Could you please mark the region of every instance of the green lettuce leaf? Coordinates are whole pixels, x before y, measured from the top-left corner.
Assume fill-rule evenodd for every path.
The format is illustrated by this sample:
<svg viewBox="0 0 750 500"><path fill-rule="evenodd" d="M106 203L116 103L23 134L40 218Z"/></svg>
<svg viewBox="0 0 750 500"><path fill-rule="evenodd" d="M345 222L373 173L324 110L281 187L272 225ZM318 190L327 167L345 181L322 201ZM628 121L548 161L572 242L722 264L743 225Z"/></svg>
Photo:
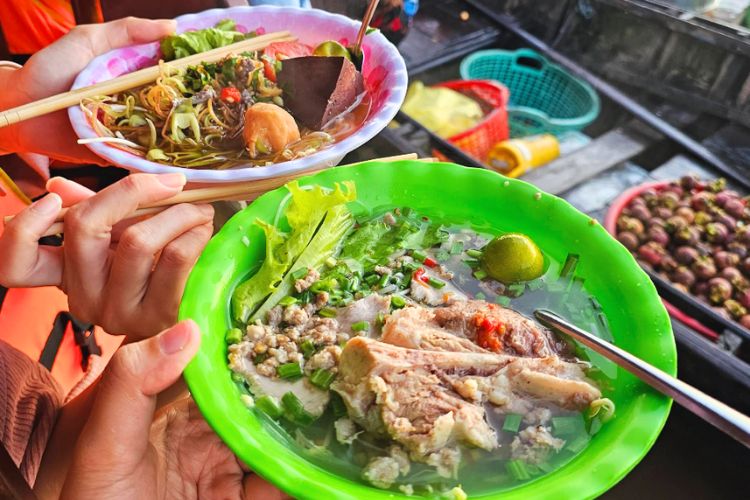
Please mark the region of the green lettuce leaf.
<svg viewBox="0 0 750 500"><path fill-rule="evenodd" d="M291 194L291 200L285 215L291 231L284 238L274 226L272 233L267 224L259 222L266 234L266 258L258 273L240 285L235 291L232 298L232 313L235 320L244 323L251 317L258 317L253 312L267 296L276 292L280 283L292 267L296 269L303 266L294 264L311 243L313 237L329 211L337 207L346 211L345 204L356 199L356 191L353 182L344 182L343 185L336 184L333 190L327 190L317 185L309 189L302 189L296 181L288 184L287 187Z"/></svg>
<svg viewBox="0 0 750 500"><path fill-rule="evenodd" d="M341 204L329 209L322 224L308 245L293 265L293 269L308 268L317 269L323 266L326 260L335 254L348 231L352 228L354 221L351 214L345 205ZM277 305L282 298L290 294L294 285L294 279L291 272L287 272L278 288L251 317L251 321L263 318L271 309Z"/></svg>
<svg viewBox="0 0 750 500"><path fill-rule="evenodd" d="M236 23L230 19L226 19L216 24L214 28L209 28L172 35L164 38L161 42L161 48L164 60L169 61L221 47L226 46L249 37L254 36L254 33L246 35L236 30Z"/></svg>
<svg viewBox="0 0 750 500"><path fill-rule="evenodd" d="M259 270L249 279L238 286L235 290L232 297L232 305L233 317L240 321L245 321L267 296L271 294L275 289L274 285L278 283L279 279L288 268L287 264L276 259L274 250L284 243L284 235L276 227L261 220L255 222L263 229L266 239L266 256Z"/></svg>

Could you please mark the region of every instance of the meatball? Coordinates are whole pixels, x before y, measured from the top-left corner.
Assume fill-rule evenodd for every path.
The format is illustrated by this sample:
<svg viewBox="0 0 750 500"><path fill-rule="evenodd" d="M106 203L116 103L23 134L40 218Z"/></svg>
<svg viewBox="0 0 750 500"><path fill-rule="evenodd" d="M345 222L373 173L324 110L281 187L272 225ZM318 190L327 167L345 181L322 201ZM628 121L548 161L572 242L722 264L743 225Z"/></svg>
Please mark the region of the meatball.
<svg viewBox="0 0 750 500"><path fill-rule="evenodd" d="M277 105L265 103L257 103L247 109L245 116L245 122L243 134L249 154L254 158L260 155L283 150L287 145L300 139L300 133L294 118L286 111Z"/></svg>

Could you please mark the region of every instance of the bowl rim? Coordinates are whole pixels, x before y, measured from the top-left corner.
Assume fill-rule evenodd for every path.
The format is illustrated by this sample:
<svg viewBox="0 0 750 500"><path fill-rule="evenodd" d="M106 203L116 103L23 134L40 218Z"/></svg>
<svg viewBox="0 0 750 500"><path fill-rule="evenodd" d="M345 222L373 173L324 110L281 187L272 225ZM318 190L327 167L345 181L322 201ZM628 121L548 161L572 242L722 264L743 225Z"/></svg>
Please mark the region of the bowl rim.
<svg viewBox="0 0 750 500"><path fill-rule="evenodd" d="M668 418L672 400L654 392L633 395L634 405L649 399L653 404L649 411L630 417L627 429L629 435L638 434L638 443L620 442L593 467L571 469L586 452L577 456L569 463L552 473L513 489L475 496L484 500L507 498L515 499L528 498L529 489L534 489L539 497L540 487L555 490L575 488L577 498L593 498L608 490L634 468L652 447ZM267 431L252 435L257 455L247 458L249 466L291 495L301 498L411 498L396 492L376 489L321 469L285 447ZM626 248L620 244L600 225L591 223L592 219L558 197L545 193L541 195L553 202L556 210L565 209L569 217L577 224L590 226L597 240L606 239L618 260L624 260L633 265L629 267L640 293L652 298L644 304L644 312L654 316L654 328L660 328L664 333L653 342L663 350L657 363L665 372L675 375L677 365L675 340L667 314L660 302L654 285ZM352 166L342 167L299 179L300 183L328 182L341 181L351 177L348 173L361 169L408 168L432 169L431 178L440 177L439 173L476 176L473 182L482 185L501 181L506 186L513 185L531 199L539 200L537 188L521 180L506 178L495 172L447 163L426 164L410 161L387 163L374 161ZM226 266L226 262L218 263L219 259L210 260L218 248L229 242L238 246L253 209L251 204L227 223L208 245L205 262L199 261L189 279L180 309L180 319L195 317L191 309L197 306L197 297L204 289L201 284L209 278L205 267ZM233 450L239 454L236 436L225 424L214 425L227 419L222 407L212 404L212 383L203 376L202 365L212 365L201 350L185 371L185 378L196 402L209 423ZM285 187L281 187L259 197L254 203L267 204L286 195ZM288 453L283 463L273 463L274 449L278 453ZM264 430L253 416L259 426L253 430ZM540 496L551 498L551 492Z"/></svg>
<svg viewBox="0 0 750 500"><path fill-rule="evenodd" d="M365 36L365 44L380 47L385 51L384 61L393 77L393 82L389 87L391 91L380 110L368 119L351 135L312 155L266 167L246 167L222 170L194 169L165 165L150 161L118 148L102 143L91 143L85 145L97 155L122 168L145 173L183 173L190 182L225 182L248 181L293 175L318 168L322 165L329 167L338 163L346 154L363 145L381 132L396 115L405 97L408 78L405 61L393 44L392 45L379 30ZM316 9L303 9L291 7L264 5L209 9L201 12L182 15L175 18L180 33L180 26L197 18L221 15L229 18L238 13L249 13L310 17L312 22L323 19L332 20L355 31L359 29L360 23L345 16ZM76 105L68 108L70 122L79 139L88 139L98 137L80 107ZM93 59L75 79L71 90L85 86L88 81L97 81L92 75L121 48L112 50Z"/></svg>

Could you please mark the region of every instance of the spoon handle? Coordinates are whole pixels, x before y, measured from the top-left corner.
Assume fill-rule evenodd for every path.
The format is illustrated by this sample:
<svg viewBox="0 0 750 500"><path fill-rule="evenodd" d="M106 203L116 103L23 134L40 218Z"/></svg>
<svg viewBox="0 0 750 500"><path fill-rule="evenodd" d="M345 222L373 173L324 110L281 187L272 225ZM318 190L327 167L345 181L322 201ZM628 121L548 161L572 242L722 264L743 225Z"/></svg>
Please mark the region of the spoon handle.
<svg viewBox="0 0 750 500"><path fill-rule="evenodd" d="M379 0L370 0L366 11L359 31L356 39L353 52L356 54L360 53L362 41L365 34L374 15L376 9L379 3Z"/></svg>
<svg viewBox="0 0 750 500"><path fill-rule="evenodd" d="M679 404L743 444L750 448L750 418L710 396L612 344L599 338L588 332L579 328L548 310L536 310L535 315L543 324L566 334L626 369L660 392L672 398Z"/></svg>

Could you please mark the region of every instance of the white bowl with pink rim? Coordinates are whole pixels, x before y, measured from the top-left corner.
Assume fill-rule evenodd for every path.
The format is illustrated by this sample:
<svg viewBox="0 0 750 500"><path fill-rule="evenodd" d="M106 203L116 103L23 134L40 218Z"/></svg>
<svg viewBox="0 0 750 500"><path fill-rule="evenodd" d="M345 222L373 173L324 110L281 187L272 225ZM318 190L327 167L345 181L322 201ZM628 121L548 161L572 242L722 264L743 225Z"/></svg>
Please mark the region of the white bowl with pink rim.
<svg viewBox="0 0 750 500"><path fill-rule="evenodd" d="M92 143L86 144L94 153L115 165L135 172L156 173L183 173L190 182L231 182L256 180L301 173L338 164L345 155L373 138L394 118L404 99L408 82L408 78L404 60L396 48L377 30L364 37L362 74L366 88L371 98L371 106L366 118L353 134L309 156L264 167L240 167L224 170L192 169L159 164L106 143ZM360 26L358 22L343 16L314 9L301 9L286 7L260 6L209 10L177 17L177 33L214 26L219 21L230 18L236 22L239 30L245 32L261 30L267 32L287 30L301 42L313 46L332 38L345 44L353 44ZM92 85L157 63L160 55L159 43L155 42L113 50L94 59L76 78L73 89ZM88 119L78 105L68 109L71 123L79 138L85 139L98 137Z"/></svg>

